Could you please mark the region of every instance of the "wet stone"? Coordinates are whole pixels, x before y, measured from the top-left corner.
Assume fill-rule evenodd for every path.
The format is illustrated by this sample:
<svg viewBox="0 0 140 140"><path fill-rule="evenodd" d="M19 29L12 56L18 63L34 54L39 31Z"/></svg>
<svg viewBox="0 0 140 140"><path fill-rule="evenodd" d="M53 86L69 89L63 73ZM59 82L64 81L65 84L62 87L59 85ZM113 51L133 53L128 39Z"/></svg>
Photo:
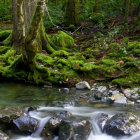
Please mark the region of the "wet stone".
<svg viewBox="0 0 140 140"><path fill-rule="evenodd" d="M58 134L59 128L61 121L61 119L59 118L53 117L51 118L50 118L48 122L46 124L42 132L41 131L41 136L57 136Z"/></svg>
<svg viewBox="0 0 140 140"><path fill-rule="evenodd" d="M115 115L109 119L107 121L104 127L103 131L108 134L114 136L119 136L132 135L140 130L140 122L139 118L134 115L135 114L129 113L119 113Z"/></svg>
<svg viewBox="0 0 140 140"><path fill-rule="evenodd" d="M59 130L59 140L69 140L67 139L72 140L87 140L88 137L91 131L92 126L91 125L89 121L87 120L75 121L67 120L63 120L61 123Z"/></svg>
<svg viewBox="0 0 140 140"><path fill-rule="evenodd" d="M13 121L14 126L15 124L15 129L18 133L18 131L22 133L25 133L30 134L34 132L35 132L35 131L38 127L38 120L35 119L27 116L23 116Z"/></svg>
<svg viewBox="0 0 140 140"><path fill-rule="evenodd" d="M75 88L81 90L84 89L91 89L91 88L88 82L84 81L83 81L81 82L80 82L75 85L77 87Z"/></svg>

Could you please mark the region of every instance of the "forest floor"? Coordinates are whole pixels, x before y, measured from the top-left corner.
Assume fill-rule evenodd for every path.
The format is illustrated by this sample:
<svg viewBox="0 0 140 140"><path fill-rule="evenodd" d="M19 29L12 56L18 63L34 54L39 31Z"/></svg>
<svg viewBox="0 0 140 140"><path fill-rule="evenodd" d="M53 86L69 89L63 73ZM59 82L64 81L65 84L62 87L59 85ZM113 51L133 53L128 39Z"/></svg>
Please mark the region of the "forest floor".
<svg viewBox="0 0 140 140"><path fill-rule="evenodd" d="M49 36L57 45L62 47L50 55L43 50L42 53L38 53L36 59L37 63L40 68L44 67L48 69L49 76L43 73L35 71L34 73L26 72L26 73L21 70L17 71L10 71L9 67L16 58L18 57L13 50L13 48L6 46L1 45L0 50L0 61L1 59L0 70L2 76L10 78L13 77L18 80L23 80L27 82L39 84L57 84L69 86L73 86L77 82L85 80L89 82L91 85L97 82L102 82L107 83L116 84L120 86L131 87L139 86L140 80L140 35L139 37L140 31L130 32L133 31L131 24L127 27L117 24L120 22L116 20L114 23L106 24L103 28L99 26L94 26L89 23L84 23L80 26L79 30L75 30L78 28L70 29L72 33L68 32L68 34L73 36L75 42L70 48L65 45L70 42L65 42L69 36L65 34L59 34L59 29L53 28L46 30ZM11 29L12 25L10 24L0 24L0 29L4 30ZM125 30L130 29L129 33ZM53 34L58 33L58 36ZM51 37L54 35L56 37Z"/></svg>

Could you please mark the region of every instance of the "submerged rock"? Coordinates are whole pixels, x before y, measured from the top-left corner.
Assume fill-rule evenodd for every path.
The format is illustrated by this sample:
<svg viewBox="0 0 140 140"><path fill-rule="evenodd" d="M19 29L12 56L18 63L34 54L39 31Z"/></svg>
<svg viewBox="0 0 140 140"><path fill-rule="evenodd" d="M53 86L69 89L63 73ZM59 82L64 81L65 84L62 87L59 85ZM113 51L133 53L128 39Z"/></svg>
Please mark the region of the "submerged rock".
<svg viewBox="0 0 140 140"><path fill-rule="evenodd" d="M140 120L137 118L139 117L137 117L131 113L121 113L114 115L114 116L107 120L106 125L105 123L104 129L103 131L108 134L114 136L118 136L131 135L140 130Z"/></svg>
<svg viewBox="0 0 140 140"><path fill-rule="evenodd" d="M13 122L16 127L17 131L19 131L23 133L27 133L30 134L34 132L35 132L35 131L38 127L38 121L35 119L27 116L23 116L19 118L13 121Z"/></svg>
<svg viewBox="0 0 140 140"><path fill-rule="evenodd" d="M64 88L63 87L62 92L68 94L70 92L69 88Z"/></svg>
<svg viewBox="0 0 140 140"><path fill-rule="evenodd" d="M63 120L61 123L59 130L59 140L87 140L88 137L91 131L92 126L91 125L89 121L87 120L75 121L67 120Z"/></svg>
<svg viewBox="0 0 140 140"><path fill-rule="evenodd" d="M76 89L81 89L79 90L86 89L91 89L91 88L88 82L84 81L80 82L75 85L76 87Z"/></svg>
<svg viewBox="0 0 140 140"><path fill-rule="evenodd" d="M9 136L0 130L0 140L9 140Z"/></svg>
<svg viewBox="0 0 140 140"><path fill-rule="evenodd" d="M3 109L0 109L0 122L7 123L9 123L13 121L13 120L18 118L24 115L24 114L21 108L19 107L7 107Z"/></svg>

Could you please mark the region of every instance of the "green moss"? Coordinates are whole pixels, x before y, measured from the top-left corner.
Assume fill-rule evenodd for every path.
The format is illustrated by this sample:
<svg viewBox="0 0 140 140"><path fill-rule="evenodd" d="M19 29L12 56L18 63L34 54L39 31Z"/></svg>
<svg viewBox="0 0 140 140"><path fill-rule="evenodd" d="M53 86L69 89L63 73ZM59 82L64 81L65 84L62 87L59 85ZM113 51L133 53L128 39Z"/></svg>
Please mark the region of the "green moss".
<svg viewBox="0 0 140 140"><path fill-rule="evenodd" d="M57 64L62 64L64 67L64 65L67 66L69 64L67 60L65 59L59 59L57 62Z"/></svg>
<svg viewBox="0 0 140 140"><path fill-rule="evenodd" d="M0 40L2 41L6 39L12 32L11 30L3 30L5 31L0 31Z"/></svg>
<svg viewBox="0 0 140 140"><path fill-rule="evenodd" d="M140 78L140 74L138 72L137 68L130 68L126 70L121 74L120 78L115 79L111 82L114 84L116 84L120 86L128 86L132 87L136 85L137 86L139 86Z"/></svg>
<svg viewBox="0 0 140 140"><path fill-rule="evenodd" d="M49 66L50 66L54 64L54 61L52 57L44 55L45 54L37 54L36 58L37 62L40 62L44 64L42 65Z"/></svg>
<svg viewBox="0 0 140 140"><path fill-rule="evenodd" d="M55 45L61 48L72 48L74 44L74 39L69 35L62 31L59 31L58 34L54 35L53 34L52 41L55 43L53 44L57 44Z"/></svg>
<svg viewBox="0 0 140 140"><path fill-rule="evenodd" d="M1 55L0 58L0 59L2 62L6 62L7 64L11 64L11 62L14 62L12 61L14 60L10 61L12 57L14 59L15 58L14 55L16 51L12 48L11 49L6 52L6 53Z"/></svg>
<svg viewBox="0 0 140 140"><path fill-rule="evenodd" d="M99 63L110 66L115 65L116 65L116 62L114 60L108 59L104 59L99 62Z"/></svg>
<svg viewBox="0 0 140 140"><path fill-rule="evenodd" d="M5 46L7 46L11 44L12 37L12 33L1 43Z"/></svg>
<svg viewBox="0 0 140 140"><path fill-rule="evenodd" d="M133 52L135 56L140 57L140 48L138 49L133 49L133 51L131 52Z"/></svg>
<svg viewBox="0 0 140 140"><path fill-rule="evenodd" d="M12 47L8 46L0 46L0 55L4 54L5 53Z"/></svg>
<svg viewBox="0 0 140 140"><path fill-rule="evenodd" d="M112 50L116 50L120 48L120 44L116 43L113 43L109 44L108 48Z"/></svg>
<svg viewBox="0 0 140 140"><path fill-rule="evenodd" d="M67 57L71 54L63 50L58 50L60 51L54 51L56 52L52 53L51 57Z"/></svg>
<svg viewBox="0 0 140 140"><path fill-rule="evenodd" d="M135 42L137 41L133 42L130 42L127 47L128 52L129 51L132 51L134 49L140 49L140 42Z"/></svg>

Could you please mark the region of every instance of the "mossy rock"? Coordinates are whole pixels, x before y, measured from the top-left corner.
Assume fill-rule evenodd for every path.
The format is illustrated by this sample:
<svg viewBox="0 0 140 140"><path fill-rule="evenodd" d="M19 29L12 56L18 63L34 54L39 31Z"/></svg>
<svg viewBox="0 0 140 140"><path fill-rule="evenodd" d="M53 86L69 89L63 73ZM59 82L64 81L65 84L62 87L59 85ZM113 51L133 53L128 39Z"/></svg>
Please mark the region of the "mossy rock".
<svg viewBox="0 0 140 140"><path fill-rule="evenodd" d="M57 45L55 46L59 46L61 48L72 48L74 44L74 39L69 35L62 31L59 31L58 34L54 35L53 34L52 40L54 43L55 44Z"/></svg>
<svg viewBox="0 0 140 140"><path fill-rule="evenodd" d="M102 60L98 63L103 64L109 66L116 65L116 62L114 60L108 59L104 59Z"/></svg>
<svg viewBox="0 0 140 140"><path fill-rule="evenodd" d="M122 78L118 78L111 81L113 82L111 83L116 84L120 86L127 86L131 87L135 86L139 86L140 78L140 74L135 73L137 74L133 73L135 72L129 72L131 73L127 76L123 75L125 76Z"/></svg>
<svg viewBox="0 0 140 140"><path fill-rule="evenodd" d="M5 31L0 31L0 40L2 41L6 39L12 32L11 30L3 30Z"/></svg>
<svg viewBox="0 0 140 140"><path fill-rule="evenodd" d="M50 57L67 57L71 54L69 53L68 52L63 50L58 50L60 51L56 51L50 55L52 56Z"/></svg>
<svg viewBox="0 0 140 140"><path fill-rule="evenodd" d="M42 65L48 66L52 66L54 63L54 59L52 57L44 55L45 54L37 54L36 58L37 62L40 62L44 64Z"/></svg>

